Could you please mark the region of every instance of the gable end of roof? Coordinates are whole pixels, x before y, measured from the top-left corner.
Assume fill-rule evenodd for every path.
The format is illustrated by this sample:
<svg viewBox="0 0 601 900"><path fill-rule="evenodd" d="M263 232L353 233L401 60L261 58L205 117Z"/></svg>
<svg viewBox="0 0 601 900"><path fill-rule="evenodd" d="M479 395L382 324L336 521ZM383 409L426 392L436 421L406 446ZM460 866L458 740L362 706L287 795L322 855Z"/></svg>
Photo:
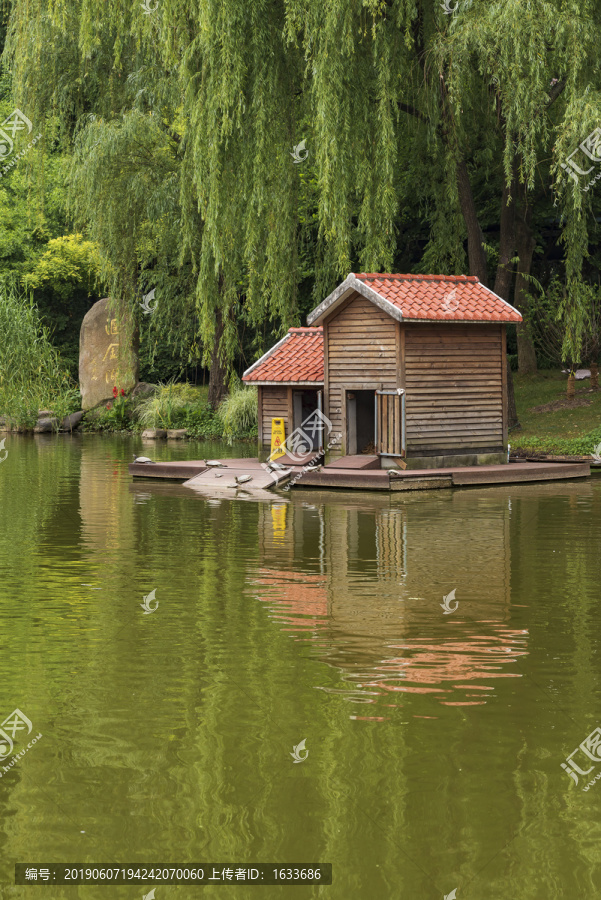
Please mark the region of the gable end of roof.
<svg viewBox="0 0 601 900"><path fill-rule="evenodd" d="M344 281L315 309L307 317L307 325L321 324L326 316L334 312L352 292L357 292L393 318L401 322L403 321L402 312L362 280L356 277L355 273L350 273Z"/></svg>

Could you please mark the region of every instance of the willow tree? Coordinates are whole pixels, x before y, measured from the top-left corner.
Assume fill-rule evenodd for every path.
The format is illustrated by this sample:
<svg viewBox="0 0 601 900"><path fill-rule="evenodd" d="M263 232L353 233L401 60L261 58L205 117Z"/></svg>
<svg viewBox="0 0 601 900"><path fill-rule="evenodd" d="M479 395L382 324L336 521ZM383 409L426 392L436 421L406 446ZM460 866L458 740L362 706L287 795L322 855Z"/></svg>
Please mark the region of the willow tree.
<svg viewBox="0 0 601 900"><path fill-rule="evenodd" d="M599 23L599 4L562 4L540 1L524 5L516 0L501 3L483 4L454 17L447 34L439 42L439 66L441 82L456 138L456 157L462 164L478 151L487 177L500 167L503 177L499 211L499 253L493 289L508 300L514 275L514 303L527 317L529 280L538 235L535 220L555 215L550 202L554 195L564 226L562 237L566 254L566 276L574 300L567 317L574 320L565 333L581 332L587 314L577 289L588 248L587 217L584 204L590 212L591 200L582 204L583 183L566 191L565 160L601 119L600 81L597 58L601 34ZM487 113L485 123L490 137L481 148L475 145L466 122L465 97L472 96L478 81L492 83L491 102L479 108ZM482 242L477 239L479 213L471 202L469 188L459 181L461 202L468 233L472 235L469 268L486 282L487 263ZM518 352L520 371L536 370L536 357L527 325L518 327ZM492 166L481 151L487 149Z"/></svg>
<svg viewBox="0 0 601 900"><path fill-rule="evenodd" d="M257 326L272 318L283 329L298 320L298 286L303 273L299 249L306 238L307 168L315 176L314 211L318 232L312 276L316 303L348 270L392 270L411 234L416 206L430 233L416 269L434 272L469 272L524 310L537 233L536 226L554 197L562 224L567 281L577 283L588 251L588 215L594 192L583 202L579 187L568 181L560 164L600 119L594 49L599 43L598 4L573 6L532 0L526 8L517 0L488 4L460 3L450 17L435 3L416 0L263 0L205 0L200 4L164 0L147 16L140 4L62 0L15 0L8 48L19 95L70 114L71 132L83 131L79 186L92 232L105 228L106 205L91 198L112 193L112 209L124 188L113 167L96 166L91 187L85 173L94 158L93 126L85 118L92 112L112 129L134 111L153 116L166 137L178 133L172 152L179 188L178 210L169 213L192 266L205 355L218 390L236 349L240 318ZM140 270L136 240L114 248L107 239L106 254L120 278L134 281ZM533 366L527 329L519 334L522 367ZM292 148L304 141L309 157L299 165L291 156ZM576 294L567 313L576 321L584 315ZM123 147L122 172L129 166L136 147Z"/></svg>
<svg viewBox="0 0 601 900"><path fill-rule="evenodd" d="M154 333L154 341L165 343L193 362L200 352L195 304L195 260L181 243L183 217L180 185L183 156L181 98L176 79L149 60L134 37L122 38L117 28L111 27L110 16L88 18L92 10L82 10L79 4L50 4L34 0L33 7L14 6L4 61L12 67L16 100L38 127L51 119L52 129L46 128L46 142L71 153L70 173L65 185L71 217L100 247L101 275L115 304L129 308L129 320L140 321ZM160 304L148 323L140 314L138 302L151 287L159 290ZM40 171L35 187L44 192L44 172ZM197 252L202 225L197 215Z"/></svg>

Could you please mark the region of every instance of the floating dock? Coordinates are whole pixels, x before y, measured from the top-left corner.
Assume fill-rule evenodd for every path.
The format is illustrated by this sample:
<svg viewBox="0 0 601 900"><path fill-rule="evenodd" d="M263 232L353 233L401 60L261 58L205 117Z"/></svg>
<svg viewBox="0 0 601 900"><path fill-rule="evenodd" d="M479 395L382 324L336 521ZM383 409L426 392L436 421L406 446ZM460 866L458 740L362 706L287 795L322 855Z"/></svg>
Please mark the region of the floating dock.
<svg viewBox="0 0 601 900"><path fill-rule="evenodd" d="M326 465L303 471L303 466L283 457L278 462L291 469L291 477L288 484L292 490L306 488L321 489L325 488L378 491L401 491L445 489L458 487L557 481L590 477L591 469L589 462L544 462L512 461L508 464L432 469L380 469L378 457L362 456L348 456L337 459ZM204 461L181 461L149 463L130 463L129 473L136 478L159 479L190 483L190 487L201 487L204 491L212 484L216 489L246 475L253 476L239 487L252 493L254 489L277 488L256 458L221 459L222 466L216 470L208 467ZM224 475L216 481L216 471ZM231 489L232 498L236 496L236 489Z"/></svg>

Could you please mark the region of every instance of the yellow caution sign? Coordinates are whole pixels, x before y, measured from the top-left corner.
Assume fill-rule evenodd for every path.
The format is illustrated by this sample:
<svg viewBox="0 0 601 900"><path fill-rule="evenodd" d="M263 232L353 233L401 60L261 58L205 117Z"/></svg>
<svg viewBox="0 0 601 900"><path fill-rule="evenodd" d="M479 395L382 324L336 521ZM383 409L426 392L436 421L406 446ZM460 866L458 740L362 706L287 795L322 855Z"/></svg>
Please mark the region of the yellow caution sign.
<svg viewBox="0 0 601 900"><path fill-rule="evenodd" d="M281 418L272 418L271 437L271 450L270 459L273 460L285 455L286 452L284 448L285 438L285 429L284 420Z"/></svg>

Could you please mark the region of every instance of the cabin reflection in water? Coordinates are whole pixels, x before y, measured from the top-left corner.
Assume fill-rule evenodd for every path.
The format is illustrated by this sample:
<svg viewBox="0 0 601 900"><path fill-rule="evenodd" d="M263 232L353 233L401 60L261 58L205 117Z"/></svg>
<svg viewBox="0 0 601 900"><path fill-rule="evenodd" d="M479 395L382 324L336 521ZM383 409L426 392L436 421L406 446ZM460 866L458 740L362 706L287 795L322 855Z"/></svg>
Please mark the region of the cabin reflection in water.
<svg viewBox="0 0 601 900"><path fill-rule="evenodd" d="M369 703L376 715L359 718L389 719L393 707L404 706L406 712L424 715L424 704L430 699L434 716L442 705L485 705L500 678L520 678L517 660L527 652L527 632L511 626L510 583L510 512L508 499L486 492L471 491L401 502L371 495L358 502L357 495L311 496L311 504L294 495L288 504L259 504L259 537L260 569L254 581L258 597L267 604L275 620L297 640L310 641L319 657L342 672L343 682L338 688L321 687L339 692L352 703ZM457 611L445 615L441 603L452 590L456 590Z"/></svg>

